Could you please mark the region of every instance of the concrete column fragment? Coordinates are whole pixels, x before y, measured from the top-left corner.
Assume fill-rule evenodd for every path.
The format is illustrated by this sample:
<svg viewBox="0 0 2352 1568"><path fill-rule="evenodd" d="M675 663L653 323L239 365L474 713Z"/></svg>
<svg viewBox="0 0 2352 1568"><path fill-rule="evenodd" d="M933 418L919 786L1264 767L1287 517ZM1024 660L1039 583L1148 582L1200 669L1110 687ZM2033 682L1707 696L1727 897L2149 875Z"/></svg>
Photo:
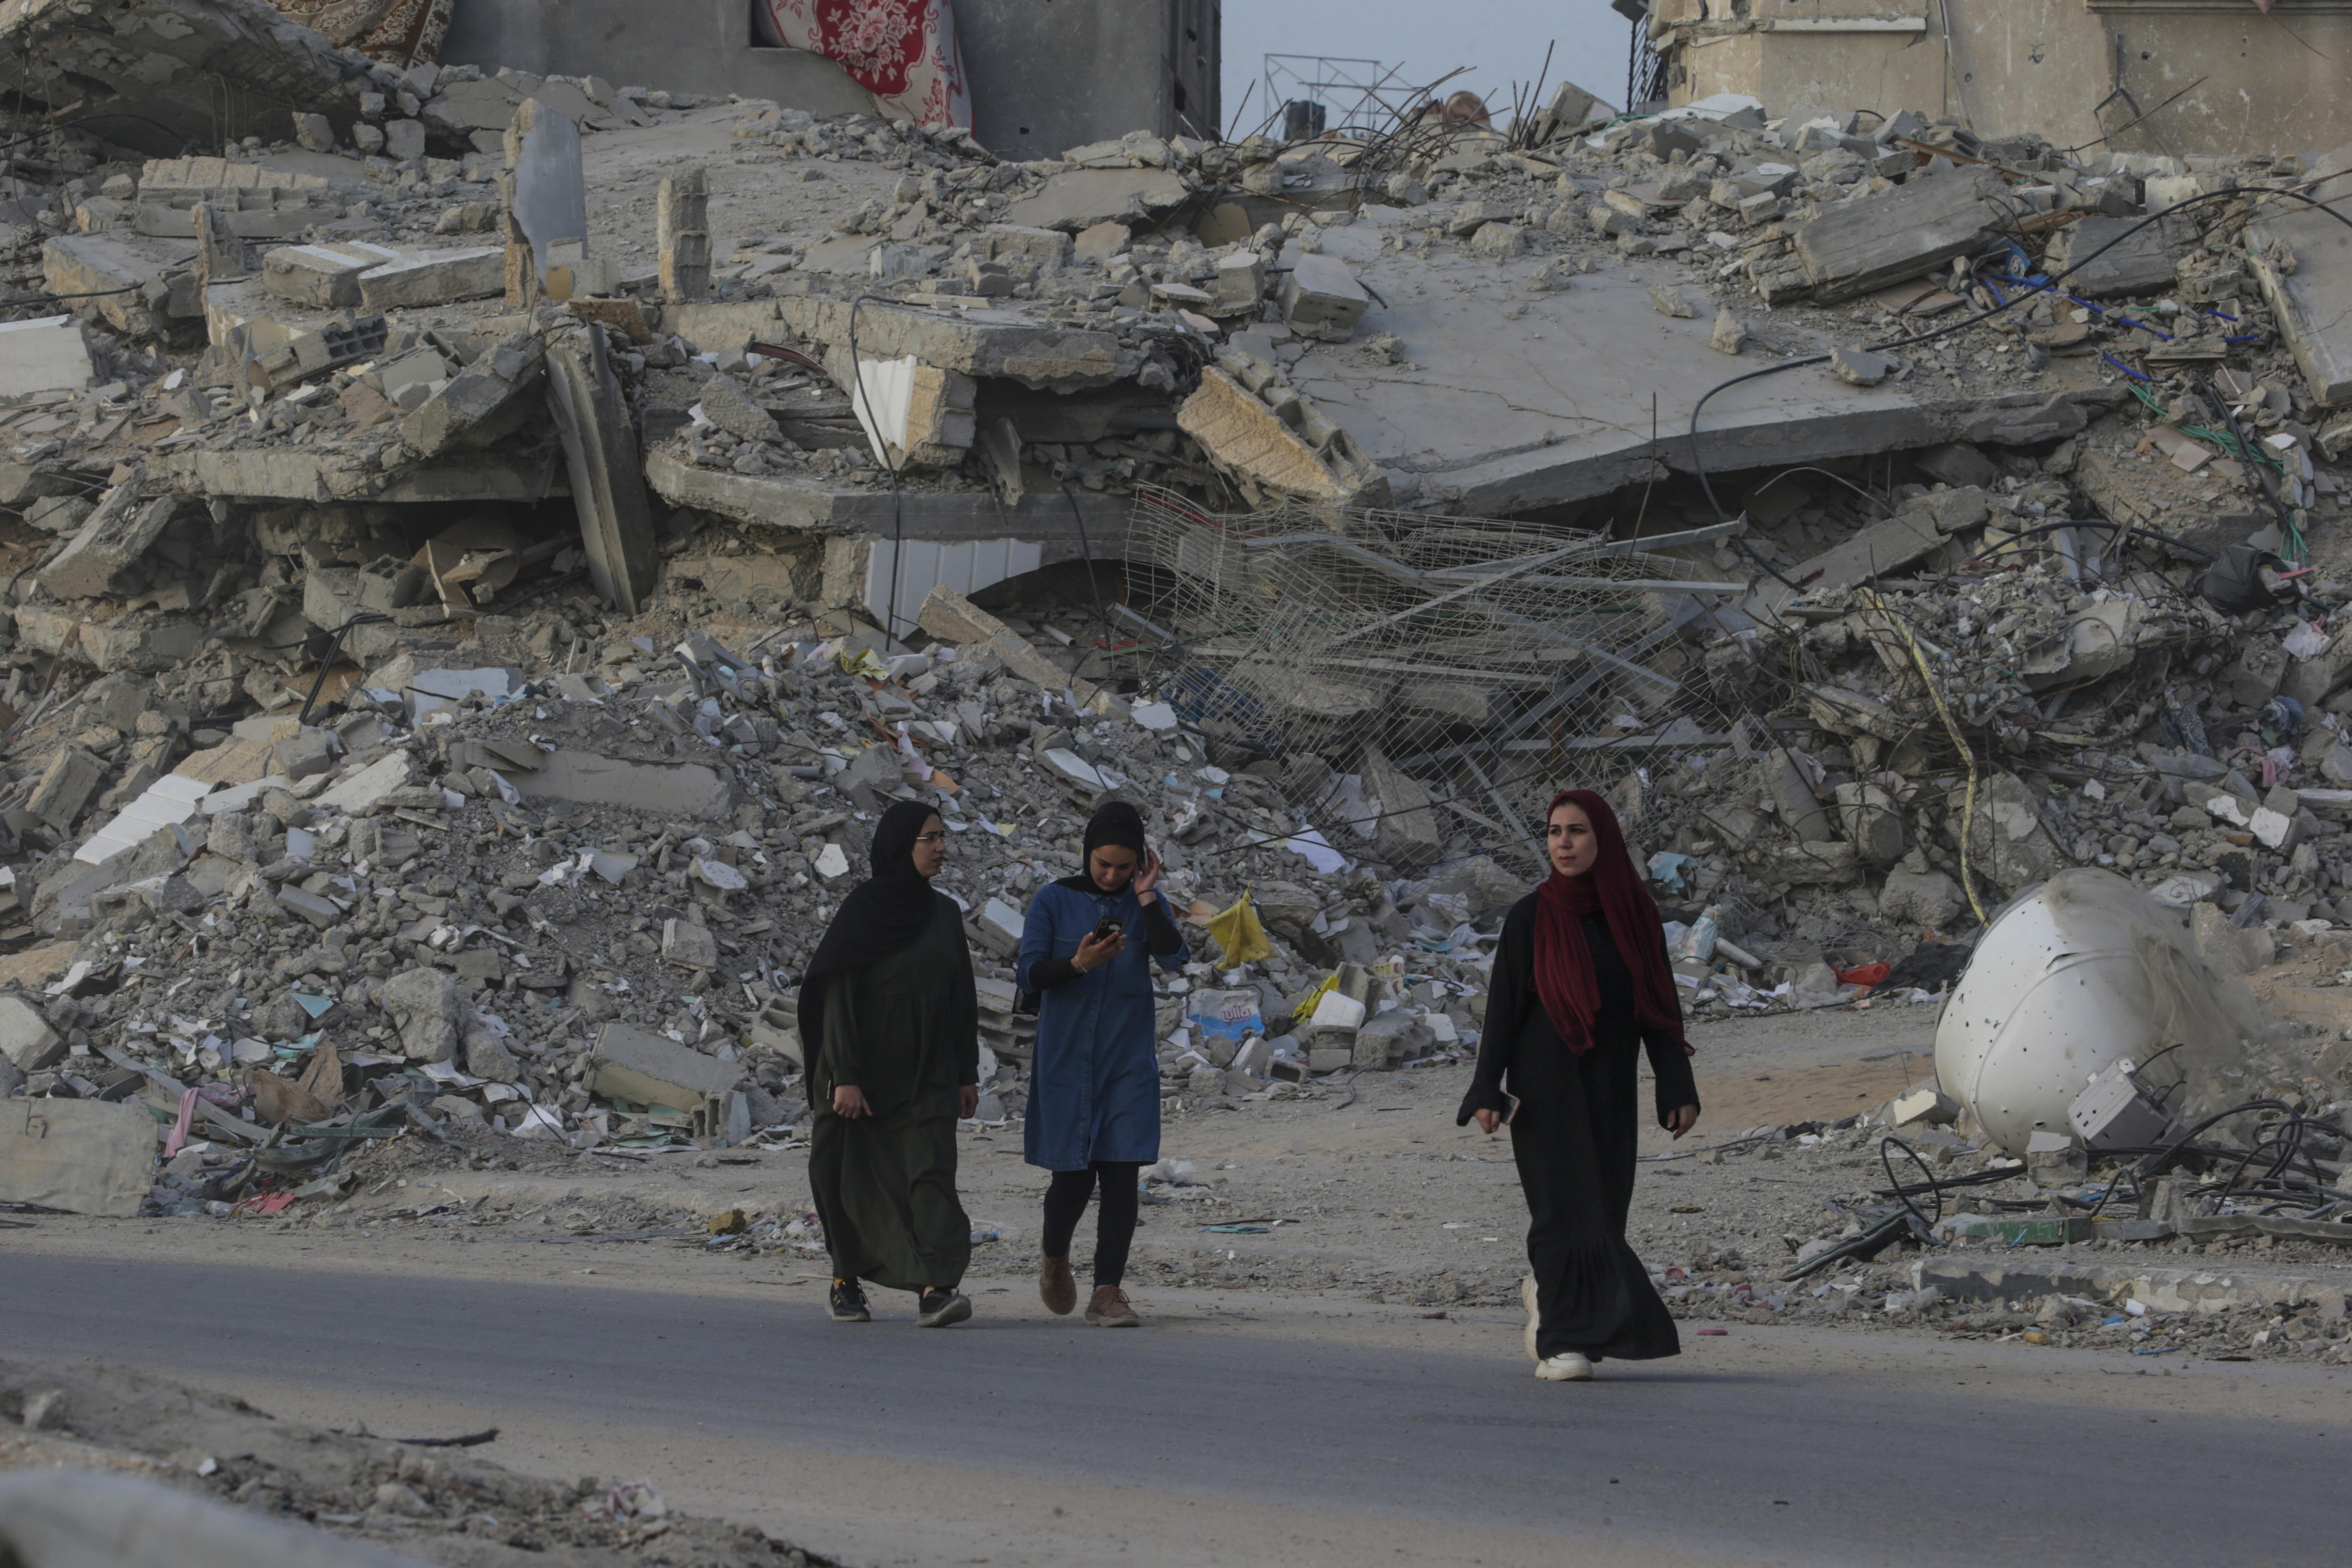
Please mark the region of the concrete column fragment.
<svg viewBox="0 0 2352 1568"><path fill-rule="evenodd" d="M701 299L709 292L711 250L708 216L708 184L706 169L697 166L666 177L659 184L656 205L656 235L659 278L664 298L674 303Z"/></svg>
<svg viewBox="0 0 2352 1568"><path fill-rule="evenodd" d="M564 331L549 351L549 400L562 439L593 582L601 597L625 613L635 614L654 586L658 562L657 545L635 431L607 353L603 329L590 322Z"/></svg>

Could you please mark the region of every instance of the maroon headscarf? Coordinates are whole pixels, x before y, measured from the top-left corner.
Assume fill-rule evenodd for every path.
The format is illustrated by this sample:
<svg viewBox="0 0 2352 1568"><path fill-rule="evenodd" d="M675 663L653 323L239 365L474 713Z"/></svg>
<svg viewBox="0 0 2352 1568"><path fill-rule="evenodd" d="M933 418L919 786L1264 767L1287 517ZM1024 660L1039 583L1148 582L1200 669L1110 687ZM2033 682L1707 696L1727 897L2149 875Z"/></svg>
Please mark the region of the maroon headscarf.
<svg viewBox="0 0 2352 1568"><path fill-rule="evenodd" d="M1660 913L1631 859L1614 813L1600 794L1573 789L1555 796L1545 819L1562 804L1574 804L1587 814L1600 847L1596 862L1587 874L1571 878L1553 869L1539 889L1533 942L1535 988L1556 1031L1571 1051L1580 1055L1592 1047L1591 1026L1600 1007L1599 985L1580 917L1600 912L1633 980L1635 1021L1643 1031L1668 1035L1690 1056L1673 975L1662 952Z"/></svg>

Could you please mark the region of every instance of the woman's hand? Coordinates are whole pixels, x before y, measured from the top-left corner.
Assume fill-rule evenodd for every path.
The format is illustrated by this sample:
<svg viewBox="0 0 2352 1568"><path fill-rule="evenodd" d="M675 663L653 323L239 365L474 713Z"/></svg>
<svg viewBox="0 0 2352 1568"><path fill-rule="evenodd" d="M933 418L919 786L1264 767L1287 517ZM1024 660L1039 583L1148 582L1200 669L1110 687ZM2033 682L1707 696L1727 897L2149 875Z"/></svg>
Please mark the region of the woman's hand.
<svg viewBox="0 0 2352 1568"><path fill-rule="evenodd" d="M832 1098L832 1109L835 1114L848 1119L871 1117L872 1112L861 1089L856 1086L841 1085L835 1089Z"/></svg>
<svg viewBox="0 0 2352 1568"><path fill-rule="evenodd" d="M1481 1109L1473 1112L1474 1121L1485 1133L1491 1135L1496 1132L1503 1123L1503 1113L1492 1110Z"/></svg>
<svg viewBox="0 0 2352 1568"><path fill-rule="evenodd" d="M1114 959L1124 950L1125 935L1122 931L1099 938L1091 935L1083 941L1071 961L1075 969L1083 973Z"/></svg>
<svg viewBox="0 0 2352 1568"><path fill-rule="evenodd" d="M968 1084L960 1087L957 1110L959 1120L971 1120L976 1115L980 1095L977 1085Z"/></svg>
<svg viewBox="0 0 2352 1568"><path fill-rule="evenodd" d="M1156 884L1161 870L1161 863L1156 853L1147 852L1142 864L1131 882L1131 888L1140 903L1149 904L1155 896Z"/></svg>
<svg viewBox="0 0 2352 1568"><path fill-rule="evenodd" d="M1695 1104L1687 1104L1673 1110L1665 1120L1664 1125L1675 1140L1679 1140L1694 1127L1699 1116L1699 1107Z"/></svg>

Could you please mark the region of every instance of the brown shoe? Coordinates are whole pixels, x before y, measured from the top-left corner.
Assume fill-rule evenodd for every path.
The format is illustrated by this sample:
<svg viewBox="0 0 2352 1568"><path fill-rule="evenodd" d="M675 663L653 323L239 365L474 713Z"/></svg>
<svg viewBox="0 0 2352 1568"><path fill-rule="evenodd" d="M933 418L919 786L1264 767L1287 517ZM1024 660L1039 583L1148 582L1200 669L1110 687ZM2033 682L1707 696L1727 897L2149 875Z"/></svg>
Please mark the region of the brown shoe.
<svg viewBox="0 0 2352 1568"><path fill-rule="evenodd" d="M1118 1285L1103 1285L1096 1289L1086 1313L1084 1321L1092 1326L1115 1327L1136 1327L1141 1322L1122 1289Z"/></svg>
<svg viewBox="0 0 2352 1568"><path fill-rule="evenodd" d="M1039 1279L1040 1298L1047 1310L1056 1315L1068 1315L1076 1306L1076 1285L1068 1259L1049 1258L1043 1258Z"/></svg>

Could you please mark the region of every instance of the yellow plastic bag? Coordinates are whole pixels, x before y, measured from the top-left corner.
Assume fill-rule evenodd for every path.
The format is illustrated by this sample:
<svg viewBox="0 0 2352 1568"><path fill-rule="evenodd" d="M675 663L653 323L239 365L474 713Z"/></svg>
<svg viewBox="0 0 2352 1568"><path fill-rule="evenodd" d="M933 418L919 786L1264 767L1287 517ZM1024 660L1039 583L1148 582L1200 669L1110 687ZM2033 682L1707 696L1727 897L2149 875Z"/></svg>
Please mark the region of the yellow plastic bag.
<svg viewBox="0 0 2352 1568"><path fill-rule="evenodd" d="M1234 905L1209 918L1204 924L1223 952L1223 967L1232 968L1246 963L1264 961L1273 955L1272 948L1251 901L1246 889Z"/></svg>
<svg viewBox="0 0 2352 1568"><path fill-rule="evenodd" d="M1293 1017L1294 1024L1303 1024L1312 1017L1323 998L1336 990L1339 974L1335 971L1312 990L1294 1011Z"/></svg>

